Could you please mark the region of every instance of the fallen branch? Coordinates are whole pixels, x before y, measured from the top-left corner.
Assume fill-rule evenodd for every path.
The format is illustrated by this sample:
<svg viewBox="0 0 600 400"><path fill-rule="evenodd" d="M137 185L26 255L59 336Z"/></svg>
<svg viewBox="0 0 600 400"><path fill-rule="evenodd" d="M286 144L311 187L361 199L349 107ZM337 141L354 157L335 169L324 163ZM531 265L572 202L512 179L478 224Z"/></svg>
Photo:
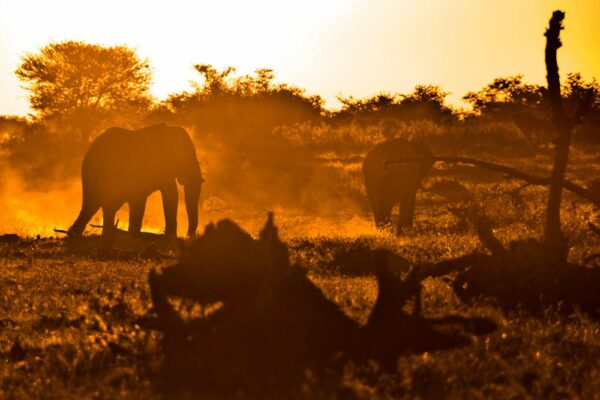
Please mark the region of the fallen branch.
<svg viewBox="0 0 600 400"><path fill-rule="evenodd" d="M90 227L99 229L103 229L104 227L103 225L91 224L89 224ZM119 219L117 219L114 225L114 228L117 229L118 229Z"/></svg>
<svg viewBox="0 0 600 400"><path fill-rule="evenodd" d="M514 178L520 179L532 185L543 186L548 186L551 180L547 177L542 177L529 174L508 166L467 157L441 157L433 157L433 162L442 162L467 164L502 173ZM600 198L588 189L563 178L563 187L568 190L584 199L589 201L596 206L600 208ZM388 160L385 162L386 166L392 164L423 161L423 158L397 158L399 159Z"/></svg>

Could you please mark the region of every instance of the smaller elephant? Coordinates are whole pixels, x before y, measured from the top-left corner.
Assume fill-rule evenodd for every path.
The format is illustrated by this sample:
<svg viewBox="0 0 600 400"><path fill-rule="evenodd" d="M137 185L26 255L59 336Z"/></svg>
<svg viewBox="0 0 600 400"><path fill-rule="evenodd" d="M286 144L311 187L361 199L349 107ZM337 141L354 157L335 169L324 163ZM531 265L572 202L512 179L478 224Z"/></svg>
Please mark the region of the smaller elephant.
<svg viewBox="0 0 600 400"><path fill-rule="evenodd" d="M86 225L100 207L103 211L103 234L111 233L114 229L114 219L116 211L125 203L129 203L129 232L140 233L147 198L152 192L161 191L166 226L165 235L176 235L177 231L178 181L184 188L186 209L188 217L188 236L194 236L198 225L198 209L201 186L203 181L194 145L188 133L183 128L159 124L136 130L130 130L112 127L97 137L86 152L82 165L82 179L83 199L80 214L68 231L70 236L81 235Z"/></svg>
<svg viewBox="0 0 600 400"><path fill-rule="evenodd" d="M378 144L367 153L363 162L362 168L364 176L366 190L372 209L376 226L382 229L390 226L392 209L396 203L400 205L399 216L397 223L397 235L404 228L412 226L416 193L420 186L423 179L433 166L433 155L430 149L425 143L418 141L410 141L403 139L390 139ZM403 158L419 160L394 163L388 162Z"/></svg>

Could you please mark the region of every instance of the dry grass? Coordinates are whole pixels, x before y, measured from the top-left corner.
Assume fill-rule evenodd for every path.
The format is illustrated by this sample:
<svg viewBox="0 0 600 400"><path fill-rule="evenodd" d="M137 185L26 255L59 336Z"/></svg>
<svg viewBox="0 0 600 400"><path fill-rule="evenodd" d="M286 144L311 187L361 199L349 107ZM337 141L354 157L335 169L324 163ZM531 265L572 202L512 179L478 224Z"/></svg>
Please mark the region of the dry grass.
<svg viewBox="0 0 600 400"><path fill-rule="evenodd" d="M147 279L150 268L172 264L177 253L164 248L133 247L113 253L92 252L74 254L61 239L0 243L0 398L205 398L201 393L165 392L160 375L160 335L139 323L150 307ZM303 387L290 393L290 397L309 398L395 399L400 398L600 398L600 324L582 315L559 316L550 309L541 320L520 312L506 315L484 298L469 306L460 302L445 279L425 280L424 309L430 316L452 313L493 317L501 326L497 333L474 340L471 347L400 357L395 371L384 371L375 364L340 366L338 373L322 376L307 371ZM400 239L373 230L366 210L315 217L283 208L276 210L276 220L291 248L293 257L308 266L311 279L352 318L364 322L376 298L376 285L369 269L355 255L363 248L386 247L416 263L428 263L468 253L480 245L468 225L446 209L449 201L458 206L461 198L443 190L454 186L434 183L458 178L477 202L485 207L502 241L540 235L545 189L531 186L515 193L518 183L463 167L441 169L425 185L431 189L420 193L414 229ZM582 263L586 256L600 251L600 239L587 229L587 222L597 220L598 211L567 193L561 217L573 245L570 261ZM255 235L266 215L260 210L231 211L205 212L206 220L230 216ZM570 174L581 182L599 173L598 159L575 150ZM547 153L532 157L504 159L507 163L535 172L545 171L549 165ZM348 175L356 179L356 170L345 165ZM237 392L238 398L248 398L247 393ZM269 388L260 388L267 398Z"/></svg>

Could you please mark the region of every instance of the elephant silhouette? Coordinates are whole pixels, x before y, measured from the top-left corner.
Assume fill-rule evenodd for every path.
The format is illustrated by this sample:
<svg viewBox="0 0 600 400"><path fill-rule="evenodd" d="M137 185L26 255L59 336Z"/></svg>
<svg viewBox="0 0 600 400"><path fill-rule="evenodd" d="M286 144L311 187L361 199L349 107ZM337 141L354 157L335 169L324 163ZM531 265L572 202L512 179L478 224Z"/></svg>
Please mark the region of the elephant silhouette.
<svg viewBox="0 0 600 400"><path fill-rule="evenodd" d="M183 128L161 124L134 130L113 127L99 135L90 146L83 159L81 174L83 194L82 205L79 215L68 231L70 236L77 236L81 235L92 216L101 208L103 213L103 235L114 231L114 219L116 211L125 203L129 203L129 232L140 232L147 198L154 191L161 191L165 220L165 235L177 235L178 182L184 187L185 201L188 219L188 236L195 236L198 223L198 208L201 186L203 180L194 145L188 134Z"/></svg>
<svg viewBox="0 0 600 400"><path fill-rule="evenodd" d="M433 155L429 147L421 141L410 141L403 139L397 138L387 140L376 145L365 156L362 167L365 181L365 187L372 209L376 226L381 229L388 228L392 224L391 217L392 209L396 203L400 205L399 215L396 226L396 235L404 228L412 226L416 193L420 186L423 179L433 166ZM419 160L393 163L387 161L397 160L402 158Z"/></svg>

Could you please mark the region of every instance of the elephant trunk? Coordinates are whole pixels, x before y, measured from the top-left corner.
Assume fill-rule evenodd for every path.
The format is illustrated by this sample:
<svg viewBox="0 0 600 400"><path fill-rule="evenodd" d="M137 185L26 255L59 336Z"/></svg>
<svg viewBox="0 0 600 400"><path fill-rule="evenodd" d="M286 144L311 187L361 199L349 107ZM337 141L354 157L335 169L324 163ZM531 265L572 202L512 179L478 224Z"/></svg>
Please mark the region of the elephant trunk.
<svg viewBox="0 0 600 400"><path fill-rule="evenodd" d="M191 182L184 185L185 199L186 209L188 217L188 236L193 237L195 236L198 225L198 214L199 202L201 187L201 181L199 180L196 182Z"/></svg>
<svg viewBox="0 0 600 400"><path fill-rule="evenodd" d="M180 161L177 167L177 179L184 188L185 201L188 218L188 236L195 237L198 224L198 212L201 187L204 181L199 163L197 157L194 145L189 136L185 133L179 157L174 157Z"/></svg>

